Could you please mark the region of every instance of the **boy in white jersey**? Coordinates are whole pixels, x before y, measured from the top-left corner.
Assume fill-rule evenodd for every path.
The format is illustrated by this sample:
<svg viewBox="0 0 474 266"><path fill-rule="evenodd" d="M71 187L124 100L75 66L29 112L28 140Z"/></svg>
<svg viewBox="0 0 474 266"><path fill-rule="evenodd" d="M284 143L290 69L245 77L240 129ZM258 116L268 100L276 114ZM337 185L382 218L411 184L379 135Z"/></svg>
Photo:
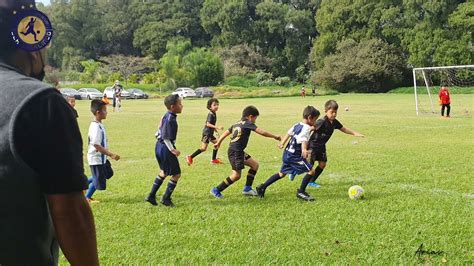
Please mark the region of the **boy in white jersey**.
<svg viewBox="0 0 474 266"><path fill-rule="evenodd" d="M91 111L94 116L94 120L91 122L88 133L88 148L87 159L91 170L92 176L88 181L89 183L89 187L85 197L89 203L99 202L92 198L92 196L96 190L106 190L106 179L109 179L113 174L113 172L107 157L108 156L115 160L119 160L120 156L109 151L108 146L105 128L101 121L107 117L107 105L101 100L91 100Z"/></svg>
<svg viewBox="0 0 474 266"><path fill-rule="evenodd" d="M311 134L311 130L320 114L318 110L312 106L307 106L303 112L303 121L298 123L291 127L281 142L280 147L281 149L288 140L289 141L285 148L283 155L281 171L271 176L267 181L256 188L259 197L263 198L267 187L286 176L287 174L291 174L295 175L303 173L311 172L312 166L307 160L309 156L308 146L308 142ZM298 189L296 197L306 201L312 201L315 199L305 192L306 191L300 192Z"/></svg>

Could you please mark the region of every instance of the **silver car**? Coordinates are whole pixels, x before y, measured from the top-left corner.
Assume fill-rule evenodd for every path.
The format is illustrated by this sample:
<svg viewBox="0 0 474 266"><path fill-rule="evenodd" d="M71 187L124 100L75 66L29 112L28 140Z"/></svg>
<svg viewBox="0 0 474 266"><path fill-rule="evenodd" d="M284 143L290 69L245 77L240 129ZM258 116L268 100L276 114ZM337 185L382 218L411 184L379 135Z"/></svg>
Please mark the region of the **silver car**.
<svg viewBox="0 0 474 266"><path fill-rule="evenodd" d="M97 99L102 99L103 93L94 88L82 88L78 90L79 95L80 93L81 99L90 99L88 100Z"/></svg>

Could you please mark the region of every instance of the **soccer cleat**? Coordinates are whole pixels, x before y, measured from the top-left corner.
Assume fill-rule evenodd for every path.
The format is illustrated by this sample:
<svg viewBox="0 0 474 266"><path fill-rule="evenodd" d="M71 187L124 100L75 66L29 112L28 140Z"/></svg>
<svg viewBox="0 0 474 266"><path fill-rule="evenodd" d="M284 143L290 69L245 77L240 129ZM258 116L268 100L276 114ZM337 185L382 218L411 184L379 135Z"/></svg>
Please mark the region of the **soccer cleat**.
<svg viewBox="0 0 474 266"><path fill-rule="evenodd" d="M193 158L189 155L186 156L186 161L189 167L190 166L191 166L193 162Z"/></svg>
<svg viewBox="0 0 474 266"><path fill-rule="evenodd" d="M289 174L289 176L288 176L290 181L293 181L296 175L294 174Z"/></svg>
<svg viewBox="0 0 474 266"><path fill-rule="evenodd" d="M314 182L310 182L309 184L308 182L308 186L315 188L319 188L322 186Z"/></svg>
<svg viewBox="0 0 474 266"><path fill-rule="evenodd" d="M210 194L214 196L215 198L219 199L223 199L223 195L221 193L217 188L213 188L212 190L211 188Z"/></svg>
<svg viewBox="0 0 474 266"><path fill-rule="evenodd" d="M99 201L92 198L86 198L87 202L90 204L92 204L99 203Z"/></svg>
<svg viewBox="0 0 474 266"><path fill-rule="evenodd" d="M265 188L263 188L263 184L262 184L258 186L257 185L256 190L258 197L263 198L264 198L265 190Z"/></svg>
<svg viewBox="0 0 474 266"><path fill-rule="evenodd" d="M215 164L213 165L219 164L223 164L223 162L218 158L216 159L211 160L211 164Z"/></svg>
<svg viewBox="0 0 474 266"><path fill-rule="evenodd" d="M253 190L251 186L245 186L243 191L242 192L243 195L250 196L258 196L257 192L254 190Z"/></svg>
<svg viewBox="0 0 474 266"><path fill-rule="evenodd" d="M310 195L306 192L305 191L301 191L297 190L297 195L296 193L297 198L298 198L305 201L314 201L315 199Z"/></svg>
<svg viewBox="0 0 474 266"><path fill-rule="evenodd" d="M148 202L154 206L158 205L155 197L151 198L153 197L148 196L145 200L147 202Z"/></svg>
<svg viewBox="0 0 474 266"><path fill-rule="evenodd" d="M173 208L176 206L173 203L171 198L162 198L160 202L162 204L167 207Z"/></svg>

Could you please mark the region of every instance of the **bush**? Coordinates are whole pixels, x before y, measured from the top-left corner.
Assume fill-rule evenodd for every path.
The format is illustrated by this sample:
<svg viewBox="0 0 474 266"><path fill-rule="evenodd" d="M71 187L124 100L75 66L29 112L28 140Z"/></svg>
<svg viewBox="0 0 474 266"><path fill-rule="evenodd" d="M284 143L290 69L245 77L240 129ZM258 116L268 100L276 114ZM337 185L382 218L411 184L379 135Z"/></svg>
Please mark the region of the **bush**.
<svg viewBox="0 0 474 266"><path fill-rule="evenodd" d="M275 84L279 86L287 86L291 85L291 79L288 77L279 77L275 79Z"/></svg>

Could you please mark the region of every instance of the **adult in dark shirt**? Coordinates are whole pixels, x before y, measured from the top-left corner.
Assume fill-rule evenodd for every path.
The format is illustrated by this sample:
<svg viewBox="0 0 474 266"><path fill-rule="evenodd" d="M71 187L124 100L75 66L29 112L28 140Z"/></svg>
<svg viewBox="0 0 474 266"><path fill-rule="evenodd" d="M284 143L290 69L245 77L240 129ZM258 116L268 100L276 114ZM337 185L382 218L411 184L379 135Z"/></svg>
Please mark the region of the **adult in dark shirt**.
<svg viewBox="0 0 474 266"><path fill-rule="evenodd" d="M64 255L72 265L98 265L97 247L94 222L92 212L82 193L87 186L87 181L83 171L82 140L76 119L70 106L56 89L41 82L44 75L44 65L45 51L27 52L16 47L9 34L13 10L21 10L21 6L34 7L36 3L32 0L0 0L0 211L0 265L53 265L58 263L58 242Z"/></svg>
<svg viewBox="0 0 474 266"><path fill-rule="evenodd" d="M258 162L245 152L251 132L254 131L260 135L280 141L281 137L268 132L260 128L255 125L256 120L259 115L259 112L257 108L253 106L247 106L243 111L241 120L232 126L222 134L214 146L219 149L221 143L227 136L231 135L231 142L228 149L228 158L232 168L232 172L230 176L225 179L222 183L210 190L212 195L217 198L223 198L221 192L229 186L240 179L242 170L246 165L250 167L250 170L248 171L246 184L242 193L247 196L258 196L257 192L252 187L253 182L259 166Z"/></svg>
<svg viewBox="0 0 474 266"><path fill-rule="evenodd" d="M325 111L326 115L321 119L317 120L314 130L310 138L309 143L311 154L310 162L313 166L316 161L318 161L318 165L315 170L313 175L307 174L303 179L300 191L304 191L309 183L314 187L320 187L315 182L326 166L327 161L326 148L326 144L331 137L335 129L337 129L347 134L359 137L364 137L364 135L343 126L336 118L337 117L338 105L335 100L330 100L325 103Z"/></svg>

